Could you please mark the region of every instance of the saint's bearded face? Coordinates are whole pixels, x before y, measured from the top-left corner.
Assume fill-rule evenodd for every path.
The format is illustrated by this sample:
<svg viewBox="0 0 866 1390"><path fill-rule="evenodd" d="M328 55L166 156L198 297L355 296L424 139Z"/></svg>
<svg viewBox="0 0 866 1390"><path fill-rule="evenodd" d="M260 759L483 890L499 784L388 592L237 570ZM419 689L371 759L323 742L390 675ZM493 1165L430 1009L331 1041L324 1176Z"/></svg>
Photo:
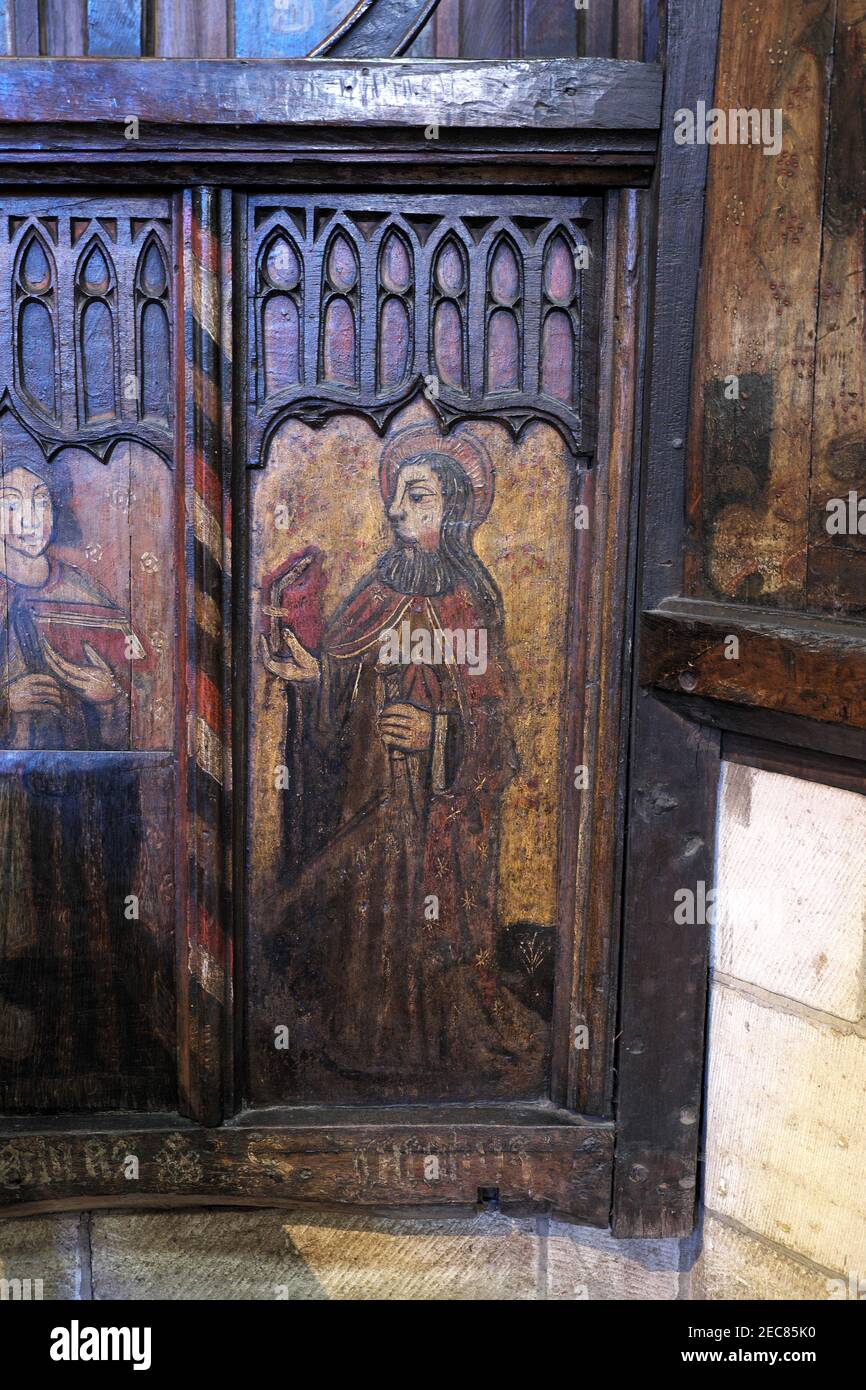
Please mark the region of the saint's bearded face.
<svg viewBox="0 0 866 1390"><path fill-rule="evenodd" d="M409 463L403 466L398 474L394 497L388 509L388 515L398 540L405 545L415 545L429 551L436 551L440 544L444 505L442 486L432 469L427 464Z"/></svg>
<svg viewBox="0 0 866 1390"><path fill-rule="evenodd" d="M50 493L43 479L21 466L17 466L0 476L0 540L9 550L16 551L29 558L36 558L44 552L51 539L54 521L53 507Z"/></svg>

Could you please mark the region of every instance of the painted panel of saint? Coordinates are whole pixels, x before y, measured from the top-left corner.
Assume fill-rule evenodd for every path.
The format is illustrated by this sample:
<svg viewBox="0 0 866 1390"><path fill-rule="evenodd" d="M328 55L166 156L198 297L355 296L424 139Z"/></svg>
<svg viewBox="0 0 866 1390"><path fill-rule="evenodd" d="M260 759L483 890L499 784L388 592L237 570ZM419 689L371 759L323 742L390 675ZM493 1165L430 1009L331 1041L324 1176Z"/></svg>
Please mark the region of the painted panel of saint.
<svg viewBox="0 0 866 1390"><path fill-rule="evenodd" d="M331 424L319 442L304 437L302 426L275 449L255 489L254 528L266 538L262 548L253 727L250 950L251 1098L273 1103L282 1099L376 1101L526 1097L544 1094L555 930L565 617L569 579L567 537L568 477L563 448L545 426L520 450L496 424L463 427L447 437L415 406L383 445L344 421ZM542 555L547 540L552 593L518 579ZM527 466L527 452L547 458L540 471ZM279 530L280 507L288 508L289 526ZM289 462L282 481L273 454ZM537 756L547 759L540 788ZM509 586L497 582L489 556Z"/></svg>
<svg viewBox="0 0 866 1390"><path fill-rule="evenodd" d="M129 756L105 762L104 753L130 754L132 743L153 741L163 731L142 725L137 712L144 689L169 699L161 667L139 637L129 613L131 540L145 536L130 519L131 478L144 463L118 451L113 467L90 460L75 481L64 462L48 462L39 445L9 412L0 419L0 879L0 1111L170 1107L175 1097L173 970L173 775L166 759L149 769L134 765ZM172 646L164 594L139 605ZM141 523L150 534L146 556L158 548L152 533L171 520L170 512ZM120 604L95 570L98 566L125 591ZM117 515L112 538L98 524L112 510ZM89 516L91 538L85 547L81 515ZM150 468L166 469L161 460L149 459Z"/></svg>

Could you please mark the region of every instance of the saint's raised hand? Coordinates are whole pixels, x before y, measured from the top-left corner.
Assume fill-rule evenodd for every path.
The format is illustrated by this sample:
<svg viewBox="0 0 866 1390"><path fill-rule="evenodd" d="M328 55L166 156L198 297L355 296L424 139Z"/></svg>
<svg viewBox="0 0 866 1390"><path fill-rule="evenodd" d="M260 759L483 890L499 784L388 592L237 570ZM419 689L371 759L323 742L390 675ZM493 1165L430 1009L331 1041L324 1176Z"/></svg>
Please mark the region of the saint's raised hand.
<svg viewBox="0 0 866 1390"><path fill-rule="evenodd" d="M290 629L284 628L284 641L288 651L286 656L279 657L274 654L266 635L260 637L260 652L263 663L268 672L287 682L298 682L317 681L319 677L319 665L316 659L300 642Z"/></svg>

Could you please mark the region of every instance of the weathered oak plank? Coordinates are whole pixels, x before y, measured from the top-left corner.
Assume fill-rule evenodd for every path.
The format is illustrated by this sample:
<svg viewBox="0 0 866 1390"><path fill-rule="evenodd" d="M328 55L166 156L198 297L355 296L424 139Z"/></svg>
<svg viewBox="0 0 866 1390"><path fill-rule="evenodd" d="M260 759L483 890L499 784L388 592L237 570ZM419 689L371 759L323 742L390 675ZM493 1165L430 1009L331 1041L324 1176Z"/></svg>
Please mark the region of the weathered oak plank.
<svg viewBox="0 0 866 1390"><path fill-rule="evenodd" d="M855 493L858 499L866 497L866 242L863 211L866 206L866 126L863 109L866 80L866 12L862 0L840 0L831 100L814 386L811 463L808 481L809 541L807 587L809 607L862 613L866 608L866 519L855 533L828 534L828 503Z"/></svg>
<svg viewBox="0 0 866 1390"><path fill-rule="evenodd" d="M733 141L710 148L706 225L691 406L688 513L689 521L688 593L785 607L803 602L806 576L811 422L815 364L829 68L833 48L835 0L803 0L799 4L723 5L718 79L713 100L719 109L760 108L781 112L782 142L777 154ZM695 159L697 146L680 148L679 159Z"/></svg>
<svg viewBox="0 0 866 1390"><path fill-rule="evenodd" d="M866 625L747 607L686 600L672 600L643 615L640 676L643 685L782 712L827 722L866 727Z"/></svg>
<svg viewBox="0 0 866 1390"><path fill-rule="evenodd" d="M0 1138L0 1208L5 1216L90 1202L92 1197L130 1205L236 1201L240 1199L272 1205L305 1203L383 1207L410 1204L417 1207L478 1203L480 1191L495 1189L502 1209L551 1210L594 1226L608 1223L613 1127L589 1124L549 1126L423 1125L344 1125L326 1129L141 1129L127 1132L22 1134Z"/></svg>
<svg viewBox="0 0 866 1390"><path fill-rule="evenodd" d="M718 766L718 737L715 731L697 728L634 687L622 959L618 1097L613 1226L616 1235L679 1235L690 1231L694 1218L703 1060L707 948L707 926L682 928L673 921L675 891L713 881L713 805ZM669 6L665 103L657 181L658 221L653 270L651 344L645 394L651 404L645 437L641 601L646 607L679 590L681 584L685 479L681 451L688 415L694 315L704 210L705 147L679 148L673 142L673 113L711 95L714 72L720 0L695 9L686 5Z"/></svg>
<svg viewBox="0 0 866 1390"><path fill-rule="evenodd" d="M49 64L14 59L0 66L0 121L31 123L40 120L64 123L123 122L129 113L137 115L140 121L205 126L269 121L290 127L420 125L499 129L532 126L567 129L655 130L660 120L661 69L653 64L601 59L564 59L476 63L460 61L371 61L359 70L355 63L324 59L281 63L208 60L169 64L144 60L58 61Z"/></svg>

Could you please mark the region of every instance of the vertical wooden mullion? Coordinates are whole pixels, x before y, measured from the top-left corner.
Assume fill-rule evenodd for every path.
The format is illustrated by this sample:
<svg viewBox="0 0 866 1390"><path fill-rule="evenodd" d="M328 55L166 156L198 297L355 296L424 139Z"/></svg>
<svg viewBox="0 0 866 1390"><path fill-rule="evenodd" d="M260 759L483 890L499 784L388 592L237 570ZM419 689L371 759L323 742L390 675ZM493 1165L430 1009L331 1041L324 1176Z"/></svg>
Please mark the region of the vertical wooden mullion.
<svg viewBox="0 0 866 1390"><path fill-rule="evenodd" d="M86 0L41 0L41 25L44 56L56 57L65 56L83 56L87 51L87 9Z"/></svg>
<svg viewBox="0 0 866 1390"><path fill-rule="evenodd" d="M712 885L715 799L719 765L718 734L691 723L638 684L640 633L637 624L632 707L616 1110L617 1123L612 1226L618 1236L678 1236L692 1230L696 1198L703 1070L708 950L708 924L678 925L674 916L678 891ZM657 203L652 295L652 330L648 347L638 610L646 610L682 588L685 517L685 441L688 421L691 363L706 179L706 147L673 145L673 113L702 99L711 104L721 0L711 0L697 14L683 2L668 6L667 63L659 158L654 188Z"/></svg>
<svg viewBox="0 0 866 1390"><path fill-rule="evenodd" d="M233 767L239 772L232 793L231 852L233 994L232 1033L233 1083L228 1097L232 1111L242 1106L245 1075L244 1003L246 999L244 942L247 865L245 850L247 819L246 750L249 742L247 681L231 682L232 671L246 672L249 668L247 621L248 567L247 495L249 482L247 413L254 391L245 345L251 341L249 278L256 273L248 264L248 205L246 195L224 193L230 204L233 265L229 288L232 298L231 315L224 312L225 344L231 346L231 361L224 360L224 408L231 449L225 461L230 502L236 521L233 537L231 581L224 600L231 613L232 656L225 675L231 692L231 743ZM307 242L312 215L308 213Z"/></svg>
<svg viewBox="0 0 866 1390"><path fill-rule="evenodd" d="M210 58L231 56L233 50L229 22L229 0L162 0L152 0L155 56L173 58L187 57Z"/></svg>
<svg viewBox="0 0 866 1390"><path fill-rule="evenodd" d="M11 27L14 41L11 51L16 57L41 56L39 7L38 0L7 0L14 12L14 22Z"/></svg>
<svg viewBox="0 0 866 1390"><path fill-rule="evenodd" d="M191 1116L207 1124L217 1124L224 1116L227 1017L231 988L231 955L227 938L226 891L227 805L231 762L227 740L225 617L228 590L225 486L224 482L223 253L224 231L218 190L197 186L183 194L185 415L184 427L185 576L186 804L184 937L181 946L180 1031L185 1044L181 1072L183 1105Z"/></svg>

